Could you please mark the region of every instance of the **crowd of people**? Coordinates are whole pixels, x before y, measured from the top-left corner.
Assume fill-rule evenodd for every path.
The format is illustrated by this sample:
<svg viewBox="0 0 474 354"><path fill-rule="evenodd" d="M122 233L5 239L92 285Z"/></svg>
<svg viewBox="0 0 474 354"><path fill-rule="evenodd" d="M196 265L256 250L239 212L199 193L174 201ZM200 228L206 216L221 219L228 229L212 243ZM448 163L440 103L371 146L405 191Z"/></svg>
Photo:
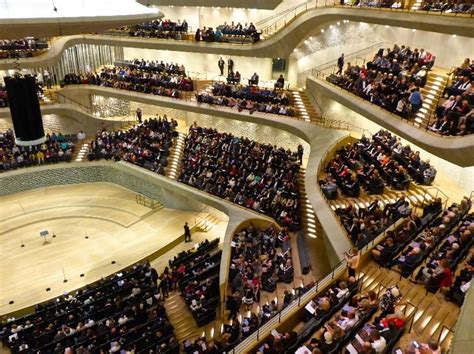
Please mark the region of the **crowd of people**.
<svg viewBox="0 0 474 354"><path fill-rule="evenodd" d="M257 31L256 27L252 22L243 24L233 21L229 24L225 21L224 24L213 27L206 26L201 28L197 28L194 34L194 41L217 42L225 42L244 41L255 42L259 41L261 32ZM186 20L174 22L169 19L159 19L127 27L123 27L119 30L128 32L129 36L136 37L160 38L169 39L176 39L178 40L187 39L187 35L190 29Z"/></svg>
<svg viewBox="0 0 474 354"><path fill-rule="evenodd" d="M229 24L226 22L222 25L217 26L215 29L212 27L208 27L198 28L195 33L194 37L195 41L216 42L228 42L248 40L252 42L256 42L260 40L260 32L257 31L255 26L252 22L242 25L239 21L237 24L233 21Z"/></svg>
<svg viewBox="0 0 474 354"><path fill-rule="evenodd" d="M171 270L167 267L165 270L166 278L171 280L172 289L179 289L194 319L199 327L203 326L215 319L217 307L220 300L219 295L219 274L220 262L222 251L217 249L219 239L209 242L207 239L192 249L179 255L169 262Z"/></svg>
<svg viewBox="0 0 474 354"><path fill-rule="evenodd" d="M434 132L444 135L465 135L474 133L474 63L467 57L464 62L450 73L452 75L452 85L446 86L442 96L447 99L440 105L436 109L436 115L437 119L430 125L428 129Z"/></svg>
<svg viewBox="0 0 474 354"><path fill-rule="evenodd" d="M450 232L448 237L442 241L436 252L432 252L427 258L426 266L422 266L415 277L416 281L424 283L428 290L435 292L439 289L450 288L453 284L453 271L464 257L472 244L472 234L474 231L474 214L470 214L463 219L461 224L452 232ZM423 241L429 240L429 233L425 233L425 238Z"/></svg>
<svg viewBox="0 0 474 354"><path fill-rule="evenodd" d="M411 180L423 185L429 185L433 182L437 172L435 168L431 165L429 160L422 160L418 151L412 151L410 145L403 146L400 139L388 131L382 129L373 136L371 140L364 136L353 144L349 143L337 150L335 157L328 162L325 169L327 173L326 177L319 181L322 190L328 199L336 199L338 187L344 195L351 197L358 197L362 188L370 194L382 194L386 185L399 190L407 189Z"/></svg>
<svg viewBox="0 0 474 354"><path fill-rule="evenodd" d="M235 107L238 111L248 110L251 115L255 112L278 114L279 115L292 116L296 113L291 105L290 107L290 96L286 91L277 89L272 90L263 88L254 85L244 86L246 85L227 84L218 82L213 85L212 93L205 91L196 94L197 101L200 103L205 103L233 108Z"/></svg>
<svg viewBox="0 0 474 354"><path fill-rule="evenodd" d="M152 72L165 73L171 75L175 75L186 76L186 70L184 65L180 65L177 63L158 61L148 60L136 58L132 60L126 60L115 62L124 67L127 67L131 69L137 69L142 70L146 72Z"/></svg>
<svg viewBox="0 0 474 354"><path fill-rule="evenodd" d="M257 86L233 85L218 82L213 85L212 92L214 96L224 96L229 98L249 100L254 102L266 104L270 103L271 104L283 105L288 106L290 103L290 99L286 91L278 90L274 89L274 90L262 88L258 88Z"/></svg>
<svg viewBox="0 0 474 354"><path fill-rule="evenodd" d="M474 13L474 4L469 2L457 1L443 1L425 0L421 6L420 10L424 11L428 11L444 13Z"/></svg>
<svg viewBox="0 0 474 354"><path fill-rule="evenodd" d="M474 12L474 6L470 2L456 1L442 1L426 0L421 2L418 11L425 11L443 13L464 13L468 14ZM346 5L364 7L377 7L397 9L403 9L403 4L407 5L407 3L400 0L350 0L343 3ZM414 10L412 7L410 10Z"/></svg>
<svg viewBox="0 0 474 354"><path fill-rule="evenodd" d="M344 227L349 235L355 246L360 249L374 239L400 218L410 216L412 209L409 203L403 194L398 200L383 206L378 199L373 200L366 208L357 208L350 202L346 207L336 209L336 213L339 217Z"/></svg>
<svg viewBox="0 0 474 354"><path fill-rule="evenodd" d="M24 58L33 56L34 52L40 50L44 50L48 48L48 44L46 40L44 40L32 37L28 37L20 39L0 39L0 59L15 58Z"/></svg>
<svg viewBox="0 0 474 354"><path fill-rule="evenodd" d="M105 67L101 69L100 73L94 73L76 74L74 73L66 74L63 81L63 85L84 84L95 85L131 91L150 94L166 96L176 98L181 98L181 91L193 91L193 85L192 79L184 75L169 73L171 70L180 71L182 67L173 64L165 65L165 71L157 71L162 69L161 64L154 63L153 68L149 63L145 63L144 67L140 68L135 64L124 67Z"/></svg>
<svg viewBox="0 0 474 354"><path fill-rule="evenodd" d="M74 145L71 140L67 138L62 134L58 133L47 134L45 142L34 146L20 146L16 144L14 134L12 130L0 132L0 171L5 171L18 168L39 165L47 163L67 162L71 161Z"/></svg>
<svg viewBox="0 0 474 354"><path fill-rule="evenodd" d="M434 268L441 273L458 263L454 261L466 245L470 243L470 231L464 235L464 229L457 228L459 221L463 219L470 208L470 203L465 202L462 204L453 204L448 208L442 214L420 233L416 234L394 260L394 263L400 271L402 275L406 277L410 276L421 263L437 248L437 252L434 256L434 262L427 265L421 269L415 280L419 280L429 282L434 274ZM446 252L442 252L437 245L443 240L447 240L446 248ZM443 285L449 287L451 282L451 273L448 278L443 278ZM436 278L432 280L440 281L441 278ZM462 243L458 240L463 236ZM449 275L443 272L444 277ZM456 235L456 229L460 232ZM468 218L468 225L470 223Z"/></svg>
<svg viewBox="0 0 474 354"><path fill-rule="evenodd" d="M423 98L420 91L427 81L428 73L435 61L435 57L431 52L416 48L412 50L409 46L395 44L393 48L381 49L376 53L373 59L360 66L347 63L347 67L343 71L344 60L338 60L339 70L336 75L330 75L326 80L361 97L389 111L407 119L413 118L422 106Z"/></svg>
<svg viewBox="0 0 474 354"><path fill-rule="evenodd" d="M34 312L18 319L10 318L2 326L1 332L12 352L42 352L46 353L129 352L179 353L179 344L174 335L174 329L167 317L162 297L157 286L158 272L147 263L132 265L132 267L72 293L67 293L45 304L38 304Z"/></svg>
<svg viewBox="0 0 474 354"><path fill-rule="evenodd" d="M176 128L178 123L173 119L168 120L167 116L151 118L137 124L128 130L110 131L103 129L98 132L88 148L88 158L90 161L102 159L118 161L123 160L140 166L160 174L164 176L170 148L173 144L173 140L177 135Z"/></svg>
<svg viewBox="0 0 474 354"><path fill-rule="evenodd" d="M182 160L182 170L178 180L184 183L261 213L271 216L281 225L294 230L299 228L300 219L299 212L300 205L298 183L297 179L303 151L295 152L267 144L262 144L244 137L237 137L229 133L221 132L211 128L199 127L195 122L190 128L185 143L184 156Z"/></svg>
<svg viewBox="0 0 474 354"><path fill-rule="evenodd" d="M242 309L250 311L257 316L257 324L264 324L270 317L270 313L263 311L255 313L254 303L259 305L261 291L272 293L276 290L277 282L291 283L293 281L294 271L291 251L290 236L286 228L279 231L272 227L261 229L251 225L234 235L231 245L231 263L228 278L231 290L227 300L227 308L230 312L228 319L235 320Z"/></svg>
<svg viewBox="0 0 474 354"><path fill-rule="evenodd" d="M146 37L153 38L176 39L182 39L183 35L187 34L188 30L188 24L186 20L174 22L169 19L158 19L142 23L123 29L128 31L128 34L133 37Z"/></svg>
<svg viewBox="0 0 474 354"><path fill-rule="evenodd" d="M472 283L472 278L474 274L474 253L471 251L467 258L466 262L463 268L459 273L453 280L453 283L449 290L446 294L446 298L456 303L460 306L462 306L464 302L465 296L469 289ZM473 232L471 229L471 234Z"/></svg>

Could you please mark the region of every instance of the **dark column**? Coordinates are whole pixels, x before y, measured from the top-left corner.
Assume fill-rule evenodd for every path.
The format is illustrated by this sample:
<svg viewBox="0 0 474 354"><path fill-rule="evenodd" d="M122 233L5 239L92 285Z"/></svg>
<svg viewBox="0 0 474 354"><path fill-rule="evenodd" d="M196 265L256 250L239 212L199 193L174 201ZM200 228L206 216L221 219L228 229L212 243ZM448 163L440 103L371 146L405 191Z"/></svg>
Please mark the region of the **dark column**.
<svg viewBox="0 0 474 354"><path fill-rule="evenodd" d="M24 146L38 145L45 141L45 136L42 118L37 91L37 86L34 76L26 75L23 77L5 77L4 79L8 95L10 110L12 118L17 145Z"/></svg>

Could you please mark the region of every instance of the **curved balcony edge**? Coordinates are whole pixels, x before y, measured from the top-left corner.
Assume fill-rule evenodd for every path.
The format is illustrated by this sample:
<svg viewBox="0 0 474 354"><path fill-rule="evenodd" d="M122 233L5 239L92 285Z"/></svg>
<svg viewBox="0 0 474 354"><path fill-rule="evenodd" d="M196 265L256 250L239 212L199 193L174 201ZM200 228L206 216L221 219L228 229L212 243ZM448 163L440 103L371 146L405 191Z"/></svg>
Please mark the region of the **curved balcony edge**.
<svg viewBox="0 0 474 354"><path fill-rule="evenodd" d="M185 6L192 7L190 6L203 7L215 7L216 5L215 0L191 0L193 1L185 0L138 0L136 1L144 5L163 6ZM224 7L239 8L245 8L256 9L271 10L276 8L283 0L227 0Z"/></svg>
<svg viewBox="0 0 474 354"><path fill-rule="evenodd" d="M474 165L474 135L469 135L461 137L448 137L435 134L409 124L398 118L389 112L384 110L378 106L370 103L320 79L313 77L308 77L306 83L306 89L315 94L319 94L334 100L361 115L431 153L445 160L455 164L461 167L469 167Z"/></svg>
<svg viewBox="0 0 474 354"><path fill-rule="evenodd" d="M107 45L119 47L141 48L161 50L181 51L211 54L270 58L283 57L288 57L301 41L312 33L316 33L330 22L347 19L351 21L360 21L369 23L402 27L448 34L456 34L461 36L474 37L474 22L471 18L429 15L424 13L406 13L373 9L327 7L309 10L298 16L285 27L269 38L251 45L247 44L227 44L139 38L123 36L99 35L79 35L62 37L54 42L50 50L46 53L37 57L14 60L0 60L0 70L18 68L26 68L45 67L54 65L59 61L64 50L78 44L84 44Z"/></svg>
<svg viewBox="0 0 474 354"><path fill-rule="evenodd" d="M30 36L41 37L50 37L75 35L86 32L91 33L105 31L111 28L127 25L131 25L147 21L152 17L159 18L165 16L160 12L153 13L149 12L145 12L136 14L108 16L63 17L59 20L56 18L26 18L0 19L0 37L13 39ZM56 49L51 48L50 50L56 51Z"/></svg>

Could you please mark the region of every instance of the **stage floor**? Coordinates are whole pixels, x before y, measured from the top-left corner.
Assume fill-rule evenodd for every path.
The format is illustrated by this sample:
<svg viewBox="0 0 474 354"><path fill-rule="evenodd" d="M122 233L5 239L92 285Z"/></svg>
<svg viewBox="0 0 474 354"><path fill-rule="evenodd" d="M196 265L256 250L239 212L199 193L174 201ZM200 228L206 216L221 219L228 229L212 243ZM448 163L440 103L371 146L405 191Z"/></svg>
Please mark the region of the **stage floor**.
<svg viewBox="0 0 474 354"><path fill-rule="evenodd" d="M163 248L182 235L184 221L194 225L197 213L163 208L154 211L135 202L135 193L121 187L109 184L98 183L55 187L20 193L0 198L2 217L0 224L0 315L4 315L52 298L95 281L136 262ZM57 237L47 237L48 243L44 244L44 240L39 234L44 229Z"/></svg>

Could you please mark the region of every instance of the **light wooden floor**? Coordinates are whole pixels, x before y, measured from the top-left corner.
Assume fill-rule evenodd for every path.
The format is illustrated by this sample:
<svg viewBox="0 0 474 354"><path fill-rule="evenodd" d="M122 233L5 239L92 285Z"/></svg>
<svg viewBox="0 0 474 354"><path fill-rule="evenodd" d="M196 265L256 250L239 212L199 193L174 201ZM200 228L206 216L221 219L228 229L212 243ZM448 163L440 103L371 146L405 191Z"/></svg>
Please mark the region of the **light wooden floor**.
<svg viewBox="0 0 474 354"><path fill-rule="evenodd" d="M48 188L1 197L0 202L3 217L0 224L0 315L4 315L52 298L95 281L150 255L176 239L182 234L184 221L194 224L197 213L167 209L153 210L137 204L135 200L135 193L114 185L106 184L88 184ZM44 245L39 233L42 229L58 235ZM68 280L65 284L64 277Z"/></svg>

